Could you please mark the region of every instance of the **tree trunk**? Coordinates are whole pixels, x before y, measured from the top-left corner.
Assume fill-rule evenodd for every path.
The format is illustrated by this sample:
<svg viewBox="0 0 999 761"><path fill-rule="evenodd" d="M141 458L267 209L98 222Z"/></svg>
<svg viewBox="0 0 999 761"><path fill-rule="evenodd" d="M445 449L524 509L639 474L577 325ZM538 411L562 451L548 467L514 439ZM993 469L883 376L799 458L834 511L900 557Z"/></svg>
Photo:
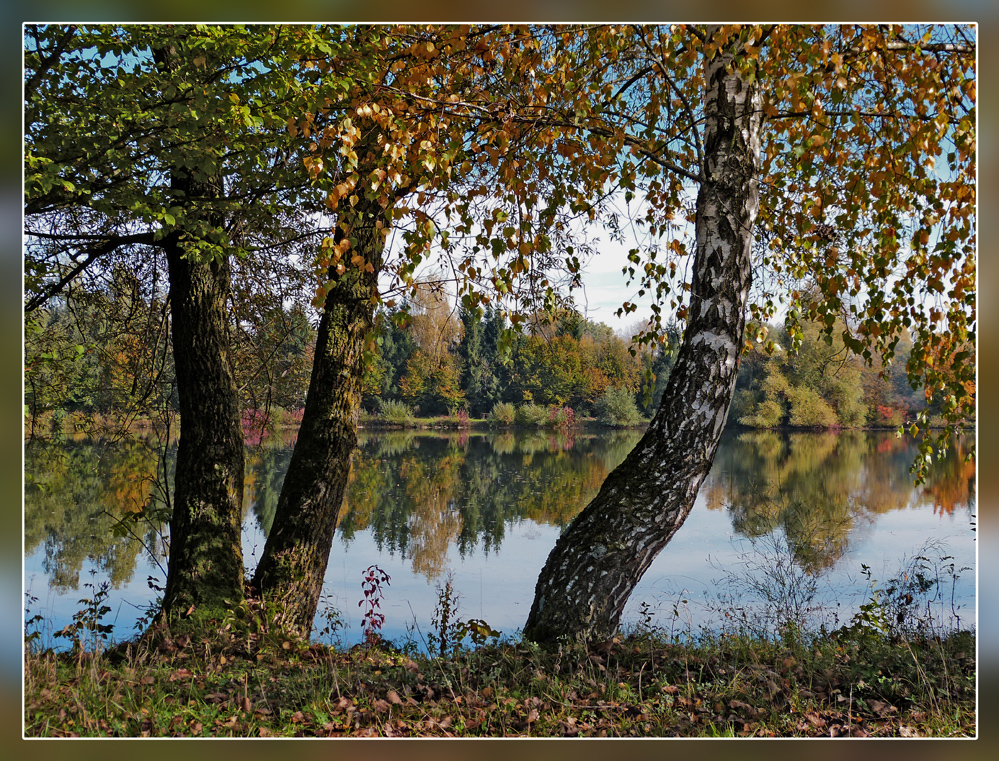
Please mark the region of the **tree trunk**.
<svg viewBox="0 0 999 761"><path fill-rule="evenodd" d="M290 633L308 638L318 605L338 517L347 486L351 455L357 443L357 418L360 410L365 342L373 322L375 290L384 241L374 222L381 212L377 203L361 200L347 219L352 246L344 258L346 269L339 277L332 267L329 273L334 285L326 297L317 336L313 369L302 421L273 521L253 582L267 605L273 607L275 624ZM372 273L348 263L355 253L373 267ZM339 243L345 234L338 226L334 240Z"/></svg>
<svg viewBox="0 0 999 761"><path fill-rule="evenodd" d="M657 413L639 444L606 480L597 496L561 535L541 572L523 636L538 643L553 643L561 637L589 641L609 639L615 633L627 600L638 581L685 520L713 460L734 391L739 356L744 339L745 309L750 285L752 228L758 211L758 182L761 118L761 102L757 85L743 79L739 71L725 71L733 56L721 52L706 64L704 164L696 209L696 248L687 330Z"/></svg>
<svg viewBox="0 0 999 761"><path fill-rule="evenodd" d="M244 572L241 539L244 456L237 393L230 366L227 304L230 294L229 263L224 259L201 260L195 253L187 251L181 232L172 233L164 242L168 262L173 344L180 411L180 437L177 456L173 513L170 524L170 549L163 610L170 618L186 614L192 606L209 615L242 600ZM200 182L176 170L170 184L192 208L199 198L218 198L221 194L221 180Z"/></svg>

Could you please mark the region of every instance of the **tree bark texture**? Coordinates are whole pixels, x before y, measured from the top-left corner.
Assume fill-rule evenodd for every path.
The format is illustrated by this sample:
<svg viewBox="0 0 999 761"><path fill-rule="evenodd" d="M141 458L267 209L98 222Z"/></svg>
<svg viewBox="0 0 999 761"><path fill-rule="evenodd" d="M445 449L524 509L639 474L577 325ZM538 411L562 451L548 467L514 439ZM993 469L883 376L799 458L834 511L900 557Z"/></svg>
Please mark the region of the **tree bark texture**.
<svg viewBox="0 0 999 761"><path fill-rule="evenodd" d="M244 465L243 441L236 387L231 370L228 304L230 293L229 263L225 258L205 259L187 251L182 232L173 232L163 241L168 263L173 345L180 411L180 435L176 466L173 513L170 524L170 550L163 608L168 617L187 614L191 607L212 610L226 608L243 599L244 575L241 536ZM221 180L198 181L176 169L170 184L181 200L193 208L205 199L221 197Z"/></svg>
<svg viewBox="0 0 999 761"><path fill-rule="evenodd" d="M623 463L609 475L598 494L561 535L540 574L524 637L548 645L563 637L587 641L602 641L614 636L629 595L657 555L668 544L691 510L699 488L712 463L734 391L745 326L745 309L750 285L752 231L758 209L758 183L761 118L761 98L756 84L745 81L737 70L725 71L733 56L720 52L706 64L704 163L696 205L696 247L687 329L659 409L645 435Z"/></svg>
<svg viewBox="0 0 999 761"><path fill-rule="evenodd" d="M347 486L351 455L356 446L366 339L373 323L377 274L381 266L383 239L375 224L382 211L377 203L361 200L347 218L352 246L344 258L345 264L356 253L374 268L372 273L350 263L339 276L332 267L329 274L335 285L327 294L318 330L313 369L303 417L272 525L253 582L272 615L274 623L285 631L306 638L310 632L319 601L337 522ZM339 226L334 239L338 244L345 234Z"/></svg>

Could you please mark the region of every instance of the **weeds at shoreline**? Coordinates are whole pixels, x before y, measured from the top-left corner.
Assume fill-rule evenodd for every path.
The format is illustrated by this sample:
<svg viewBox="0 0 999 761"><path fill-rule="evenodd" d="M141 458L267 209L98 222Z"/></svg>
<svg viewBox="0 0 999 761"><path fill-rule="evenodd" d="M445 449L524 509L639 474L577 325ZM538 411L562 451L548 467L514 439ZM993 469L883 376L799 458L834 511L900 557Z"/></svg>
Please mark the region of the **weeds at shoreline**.
<svg viewBox="0 0 999 761"><path fill-rule="evenodd" d="M957 631L945 638L918 639L898 644L839 638L815 639L806 653L777 643L730 636L677 645L652 636L617 638L600 652L567 645L550 652L527 643L502 643L436 657L400 652L387 643L341 651L315 644L284 649L271 645L251 654L188 638L136 645L125 655L76 659L47 652L28 654L25 673L26 736L221 736L225 737L318 736L969 736L975 734L975 634Z"/></svg>

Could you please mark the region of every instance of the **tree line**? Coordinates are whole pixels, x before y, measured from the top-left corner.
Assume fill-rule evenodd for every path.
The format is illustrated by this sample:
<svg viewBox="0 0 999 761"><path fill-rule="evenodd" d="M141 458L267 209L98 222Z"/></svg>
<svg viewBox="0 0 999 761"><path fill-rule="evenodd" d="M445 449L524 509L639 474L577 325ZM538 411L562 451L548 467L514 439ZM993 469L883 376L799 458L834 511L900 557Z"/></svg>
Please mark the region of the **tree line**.
<svg viewBox="0 0 999 761"><path fill-rule="evenodd" d="M499 418L497 405L570 408L576 416L597 418L609 425L636 424L651 417L660 402L683 329L677 322L668 323L664 342L645 347L575 312L537 317L527 332L513 333L502 313L490 305L480 311L456 307L445 295L427 287L409 305L379 312L363 377L361 409L375 416L394 403L405 405L409 414L426 417L452 415L462 410L471 418ZM113 298L78 295L65 305L40 312L29 322L26 355L25 405L31 414L78 412L154 417L157 412L178 410L169 343L159 344L152 322L162 318L162 300L139 300L139 283L118 273ZM891 364L866 363L849 353L840 337L824 342L816 325L805 322L802 341L795 347L783 323L764 326L770 346L755 343L742 354L728 423L753 428L897 427L928 406L924 391L911 386L905 369L912 350L912 339L903 334ZM233 346L242 407L269 426L296 417L283 412L301 413L307 393L316 332L305 308L295 305L270 309L256 325L237 330ZM127 311L141 315L129 330L120 320Z"/></svg>

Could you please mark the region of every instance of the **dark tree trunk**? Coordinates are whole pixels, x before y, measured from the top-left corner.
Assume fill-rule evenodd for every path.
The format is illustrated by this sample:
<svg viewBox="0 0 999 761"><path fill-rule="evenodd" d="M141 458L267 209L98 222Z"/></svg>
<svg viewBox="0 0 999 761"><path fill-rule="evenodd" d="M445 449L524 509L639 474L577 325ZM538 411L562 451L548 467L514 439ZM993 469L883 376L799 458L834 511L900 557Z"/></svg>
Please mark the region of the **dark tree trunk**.
<svg viewBox="0 0 999 761"><path fill-rule="evenodd" d="M352 453L356 445L362 383L364 348L374 315L374 296L384 241L374 222L381 212L377 204L361 201L347 220L352 247L344 258L346 269L342 275L329 271L335 285L326 297L318 330L313 369L302 422L268 537L253 582L266 604L274 604L275 624L289 632L308 638L318 605L338 517L346 489ZM348 263L355 253L373 267L373 273ZM338 227L334 240L339 243L345 233Z"/></svg>
<svg viewBox="0 0 999 761"><path fill-rule="evenodd" d="M706 64L704 163L696 210L696 249L687 330L657 414L638 445L604 483L599 493L559 538L540 575L524 636L539 643L552 643L561 637L591 641L608 639L616 632L625 604L638 581L685 520L713 460L734 391L739 356L744 339L745 309L751 277L750 261L753 224L757 214L761 104L756 85L725 69L732 56L720 54Z"/></svg>
<svg viewBox="0 0 999 761"><path fill-rule="evenodd" d="M241 539L244 456L237 392L231 370L228 304L230 288L229 262L223 258L205 260L186 248L183 233L175 232L164 241L168 263L173 345L180 411L180 435L176 467L173 513L170 524L170 552L163 610L170 617L187 614L191 607L210 615L242 600L244 572ZM207 199L221 197L221 180L199 181L177 170L170 186L192 210ZM219 222L205 215L201 222Z"/></svg>

